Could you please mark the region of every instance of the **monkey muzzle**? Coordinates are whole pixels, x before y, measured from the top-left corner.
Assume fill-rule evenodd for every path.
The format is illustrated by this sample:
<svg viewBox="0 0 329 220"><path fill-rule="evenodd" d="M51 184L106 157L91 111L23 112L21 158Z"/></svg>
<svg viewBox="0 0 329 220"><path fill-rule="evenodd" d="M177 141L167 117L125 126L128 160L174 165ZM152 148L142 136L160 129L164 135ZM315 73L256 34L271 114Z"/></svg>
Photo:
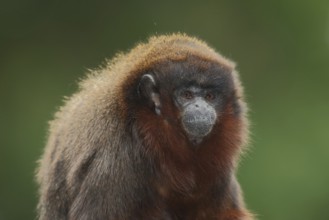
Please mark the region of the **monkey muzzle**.
<svg viewBox="0 0 329 220"><path fill-rule="evenodd" d="M199 99L188 105L184 108L182 119L182 123L185 130L191 142L195 144L200 144L203 139L206 136L210 133L213 127L216 122L217 115L215 109L202 99Z"/></svg>

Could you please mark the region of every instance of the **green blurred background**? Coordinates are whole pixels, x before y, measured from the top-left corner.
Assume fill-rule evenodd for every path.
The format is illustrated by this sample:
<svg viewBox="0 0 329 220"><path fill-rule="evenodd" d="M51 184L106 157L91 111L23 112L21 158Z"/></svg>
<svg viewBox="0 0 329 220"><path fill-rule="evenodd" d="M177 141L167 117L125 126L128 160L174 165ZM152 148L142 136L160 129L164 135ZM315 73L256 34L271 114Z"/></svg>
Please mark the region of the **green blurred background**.
<svg viewBox="0 0 329 220"><path fill-rule="evenodd" d="M95 68L119 51L126 51L137 43L154 34L177 32L184 32L201 38L228 57L236 61L243 80L251 110L252 130L251 149L242 161L239 171L239 178L243 188L249 208L259 215L259 219L270 220L329 220L329 19L329 0L284 0L172 1L81 1L1 0L0 5L0 220L36 219L35 209L37 201L37 187L34 181L34 173L36 162L43 150L47 133L47 123L61 104L64 96L72 94L77 88L76 82L90 69Z"/></svg>

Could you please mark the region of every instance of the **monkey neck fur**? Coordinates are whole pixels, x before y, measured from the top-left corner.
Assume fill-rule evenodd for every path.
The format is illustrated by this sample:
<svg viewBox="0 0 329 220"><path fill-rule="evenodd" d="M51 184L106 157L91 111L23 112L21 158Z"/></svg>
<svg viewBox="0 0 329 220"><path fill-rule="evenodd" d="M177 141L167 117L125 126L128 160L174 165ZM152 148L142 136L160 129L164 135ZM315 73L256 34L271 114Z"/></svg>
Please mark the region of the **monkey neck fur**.
<svg viewBox="0 0 329 220"><path fill-rule="evenodd" d="M241 144L240 135L240 123L237 118L229 116L224 118L221 123L215 125L213 133L203 139L202 142L196 145L189 140L181 129L176 123L176 120L168 120L160 116L156 116L144 112L137 117L135 122L136 130L142 141L142 146L150 157L154 159L158 175L155 178L154 183L158 189L161 196L169 196L173 192L178 192L183 195L183 194L199 196L210 191L213 185L219 182L222 182L230 176L235 167L236 159L239 153L239 145Z"/></svg>

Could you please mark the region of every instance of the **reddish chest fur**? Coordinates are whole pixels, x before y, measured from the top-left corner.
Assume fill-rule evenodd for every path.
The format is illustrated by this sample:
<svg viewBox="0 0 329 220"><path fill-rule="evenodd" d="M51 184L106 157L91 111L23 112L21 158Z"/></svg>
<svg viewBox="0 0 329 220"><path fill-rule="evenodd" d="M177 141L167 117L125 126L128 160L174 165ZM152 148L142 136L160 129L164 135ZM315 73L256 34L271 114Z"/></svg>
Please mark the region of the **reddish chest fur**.
<svg viewBox="0 0 329 220"><path fill-rule="evenodd" d="M227 111L219 118L219 122L215 125L211 134L202 141L201 145L195 145L191 144L184 133L179 120L179 116L174 112L169 109L164 109L164 115L170 115L174 117L166 118L161 115L156 117L152 114L144 112L140 112L137 122L141 137L144 141L145 152L148 156L153 158L156 164L156 176L152 179L152 183L162 198L172 203L183 204L198 203L202 203L204 199L209 199L209 195L214 186L220 181L227 179L231 172L234 166L234 156L237 152L239 143L240 122L238 118L235 117Z"/></svg>

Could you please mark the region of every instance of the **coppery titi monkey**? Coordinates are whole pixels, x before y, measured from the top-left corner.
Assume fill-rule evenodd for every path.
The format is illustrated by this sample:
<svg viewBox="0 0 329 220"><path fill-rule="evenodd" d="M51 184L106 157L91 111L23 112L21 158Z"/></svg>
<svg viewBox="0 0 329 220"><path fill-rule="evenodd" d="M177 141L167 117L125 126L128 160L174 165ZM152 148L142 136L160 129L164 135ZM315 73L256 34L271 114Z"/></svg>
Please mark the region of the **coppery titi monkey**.
<svg viewBox="0 0 329 220"><path fill-rule="evenodd" d="M40 220L121 220L134 219L167 220L197 220L201 219L214 220L248 220L254 218L245 207L239 185L235 177L238 158L247 140L248 124L242 88L233 62L225 58L199 39L180 34L151 37L148 42L139 44L128 53L118 55L103 68L93 71L81 82L79 91L67 100L64 106L56 113L55 118L51 123L48 142L37 173L37 179L40 186L40 197L38 211Z"/></svg>

